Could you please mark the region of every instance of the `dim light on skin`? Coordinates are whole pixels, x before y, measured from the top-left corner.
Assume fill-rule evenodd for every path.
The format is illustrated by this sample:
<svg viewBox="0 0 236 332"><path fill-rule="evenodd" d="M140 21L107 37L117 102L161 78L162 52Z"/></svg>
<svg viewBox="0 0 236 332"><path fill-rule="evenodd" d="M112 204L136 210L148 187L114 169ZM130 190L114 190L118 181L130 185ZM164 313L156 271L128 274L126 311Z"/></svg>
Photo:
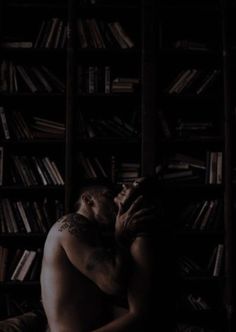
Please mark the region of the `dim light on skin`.
<svg viewBox="0 0 236 332"><path fill-rule="evenodd" d="M126 203L133 194L138 189L140 185L145 179L144 177L139 177L141 178L137 178L133 183L126 184L122 184L122 189L114 199L114 201L118 206L123 205Z"/></svg>

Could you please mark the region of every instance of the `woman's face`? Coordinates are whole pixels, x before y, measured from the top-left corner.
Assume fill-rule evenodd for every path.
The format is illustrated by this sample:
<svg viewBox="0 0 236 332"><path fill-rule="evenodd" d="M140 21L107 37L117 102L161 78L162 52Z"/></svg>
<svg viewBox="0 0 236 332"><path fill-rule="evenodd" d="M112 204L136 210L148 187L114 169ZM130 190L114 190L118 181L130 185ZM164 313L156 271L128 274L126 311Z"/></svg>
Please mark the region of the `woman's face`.
<svg viewBox="0 0 236 332"><path fill-rule="evenodd" d="M137 178L133 183L125 184L122 185L122 190L115 196L114 201L118 207L120 204L124 205L127 201L138 188L140 183L144 181L144 178Z"/></svg>

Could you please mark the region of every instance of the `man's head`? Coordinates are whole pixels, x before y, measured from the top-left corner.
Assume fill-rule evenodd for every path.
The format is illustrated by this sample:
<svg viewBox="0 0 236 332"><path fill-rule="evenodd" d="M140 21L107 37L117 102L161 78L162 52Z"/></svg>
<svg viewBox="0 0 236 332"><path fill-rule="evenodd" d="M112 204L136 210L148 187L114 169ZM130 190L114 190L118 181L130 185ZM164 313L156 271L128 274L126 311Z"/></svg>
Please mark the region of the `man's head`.
<svg viewBox="0 0 236 332"><path fill-rule="evenodd" d="M80 188L79 193L79 197L77 203L77 212L82 214L91 219L95 220L101 224L109 225L110 224L114 224L117 210L116 204L114 202L114 190L113 186L109 181L101 179L92 179L85 182Z"/></svg>
<svg viewBox="0 0 236 332"><path fill-rule="evenodd" d="M77 212L86 216L91 219L95 220L104 225L114 225L118 207L122 204L125 210L131 205L138 196L143 195L143 203L146 207L152 205L156 197L155 192L156 188L155 183L152 178L146 178L137 178L132 184L123 184L121 189L115 197L115 192L118 192L114 185L105 179L90 179L80 186L79 194L79 198L77 202Z"/></svg>

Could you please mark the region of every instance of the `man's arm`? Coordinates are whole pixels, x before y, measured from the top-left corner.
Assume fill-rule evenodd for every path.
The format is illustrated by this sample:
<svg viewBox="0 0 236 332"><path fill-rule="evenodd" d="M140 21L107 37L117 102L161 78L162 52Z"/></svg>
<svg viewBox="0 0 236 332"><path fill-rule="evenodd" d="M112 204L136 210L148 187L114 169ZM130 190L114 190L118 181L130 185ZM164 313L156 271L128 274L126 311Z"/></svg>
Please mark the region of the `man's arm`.
<svg viewBox="0 0 236 332"><path fill-rule="evenodd" d="M153 291L154 265L153 249L149 238L143 237L137 237L133 242L130 249L133 263L132 266L132 273L129 280L128 291L128 300L129 308L126 314L95 330L92 332L129 332L136 331L134 332L144 331L144 326L149 320L151 313L152 297L151 295Z"/></svg>
<svg viewBox="0 0 236 332"><path fill-rule="evenodd" d="M67 257L71 263L78 270L91 280L103 291L108 294L118 294L123 291L123 288L126 283L125 282L126 269L125 269L128 253L124 247L120 247L115 242L113 250L108 249L104 247L100 236L96 228L92 229L90 226L87 230L85 224L81 230L81 226L75 223L71 226L66 228L64 227L60 235L60 242L63 250L64 250Z"/></svg>

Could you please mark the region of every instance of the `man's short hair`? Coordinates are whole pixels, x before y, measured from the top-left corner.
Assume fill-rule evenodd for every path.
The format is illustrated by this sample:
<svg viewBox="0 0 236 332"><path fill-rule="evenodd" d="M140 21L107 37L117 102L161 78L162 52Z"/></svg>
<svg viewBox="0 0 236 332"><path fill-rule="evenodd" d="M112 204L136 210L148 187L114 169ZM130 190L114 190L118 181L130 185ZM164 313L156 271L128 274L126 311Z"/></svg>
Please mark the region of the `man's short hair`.
<svg viewBox="0 0 236 332"><path fill-rule="evenodd" d="M77 189L77 200L75 204L75 208L77 209L80 207L81 201L81 197L83 193L88 192L93 192L99 190L104 187L114 192L115 194L116 189L115 185L107 178L88 178L90 179L86 179L80 182L79 186Z"/></svg>

